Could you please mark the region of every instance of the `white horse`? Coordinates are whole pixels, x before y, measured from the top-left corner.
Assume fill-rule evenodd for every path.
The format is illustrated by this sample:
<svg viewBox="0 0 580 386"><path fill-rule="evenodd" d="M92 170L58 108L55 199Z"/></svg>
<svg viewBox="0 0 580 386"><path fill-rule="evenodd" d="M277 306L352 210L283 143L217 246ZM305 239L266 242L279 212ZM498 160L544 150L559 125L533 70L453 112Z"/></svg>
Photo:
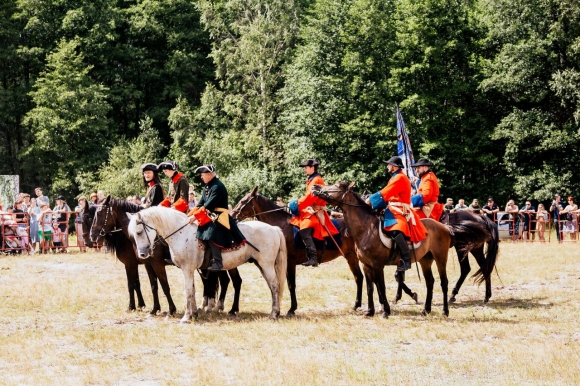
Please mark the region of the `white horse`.
<svg viewBox="0 0 580 386"><path fill-rule="evenodd" d="M194 272L202 266L204 258L204 251L199 248L196 233L198 228L197 224L188 224L188 217L184 214L175 210L162 207L151 207L134 214L128 214L130 221L128 228L129 234L135 239L139 257L144 258L150 255L157 235L161 236L169 246L173 262L182 269L185 285L186 311L180 323L188 323L193 316L197 316L197 308L195 300ZM258 250L247 244L243 245L240 249L224 252L222 256L224 269L229 270L247 262L251 257L255 260L271 291L272 297L272 310L269 317L274 319L279 316L287 267L287 254L285 238L280 228L257 221L249 221L238 224L239 229L249 242L253 244Z"/></svg>

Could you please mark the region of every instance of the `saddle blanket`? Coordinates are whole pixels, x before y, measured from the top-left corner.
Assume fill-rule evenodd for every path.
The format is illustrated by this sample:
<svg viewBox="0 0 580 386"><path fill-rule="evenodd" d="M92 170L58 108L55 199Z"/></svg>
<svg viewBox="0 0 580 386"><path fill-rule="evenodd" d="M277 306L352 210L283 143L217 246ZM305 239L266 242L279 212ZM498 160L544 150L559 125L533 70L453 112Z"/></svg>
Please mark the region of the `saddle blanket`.
<svg viewBox="0 0 580 386"><path fill-rule="evenodd" d="M337 250L336 246L329 236L324 240L313 239L317 250L322 250L324 246L324 243L326 243L326 250ZM294 241L294 249L305 249L305 246L301 236L299 233L299 228L293 225ZM341 245L342 243L340 232L334 236L333 234L334 239L338 245ZM339 229L339 222L335 219L331 219L336 229Z"/></svg>

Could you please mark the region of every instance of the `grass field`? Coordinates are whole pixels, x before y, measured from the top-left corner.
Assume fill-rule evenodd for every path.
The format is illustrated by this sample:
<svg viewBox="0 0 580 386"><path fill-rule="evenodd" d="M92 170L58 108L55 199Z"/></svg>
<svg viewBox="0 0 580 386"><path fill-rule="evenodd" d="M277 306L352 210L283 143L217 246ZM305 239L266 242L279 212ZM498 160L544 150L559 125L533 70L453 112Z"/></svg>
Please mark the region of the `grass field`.
<svg viewBox="0 0 580 386"><path fill-rule="evenodd" d="M580 384L580 245L551 245L501 243L498 267L501 280L493 277L493 296L489 304L483 306L484 289L466 282L447 318L441 316L441 290L436 282L432 315L425 317L420 315L422 308L407 297L393 307L393 315L388 319L362 317L362 311L351 311L356 288L345 261L341 259L314 269L298 268L298 290L299 308L294 319L268 320L271 300L266 284L253 265L247 264L240 269L243 282L239 319L233 321L224 314L203 314L192 324L180 325L177 318L147 317L147 312L125 313L128 301L123 265L112 256L103 254L65 254L0 258L0 384L14 385L27 384L118 384L122 385L223 384L249 385L378 384ZM169 267L171 290L180 314L184 306L182 273L178 268ZM449 273L451 290L460 273L454 252L450 251ZM424 300L424 284L418 282L414 266L406 281ZM394 268L385 269L388 286L387 295L391 302L395 295ZM149 309L152 304L150 287L144 269L140 269L142 288ZM286 288L283 311L289 308L289 296ZM201 284L197 276L197 300L201 300ZM161 295L163 311L167 310L166 298ZM231 305L231 290L225 308Z"/></svg>

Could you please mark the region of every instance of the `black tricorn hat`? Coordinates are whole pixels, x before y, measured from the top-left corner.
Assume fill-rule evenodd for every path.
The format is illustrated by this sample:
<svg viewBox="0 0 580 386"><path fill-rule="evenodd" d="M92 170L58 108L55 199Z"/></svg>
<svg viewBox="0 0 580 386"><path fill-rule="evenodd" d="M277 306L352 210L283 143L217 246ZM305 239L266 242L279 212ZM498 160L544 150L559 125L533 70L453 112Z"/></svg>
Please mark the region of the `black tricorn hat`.
<svg viewBox="0 0 580 386"><path fill-rule="evenodd" d="M195 173L208 173L215 172L215 167L211 164L206 164L208 165L203 165L198 167L195 169Z"/></svg>
<svg viewBox="0 0 580 386"><path fill-rule="evenodd" d="M146 163L142 165L141 164L141 168L142 172L149 170L156 172L160 171L159 170L156 164L152 163Z"/></svg>
<svg viewBox="0 0 580 386"><path fill-rule="evenodd" d="M420 158L417 162L411 165L411 167L426 166L433 166L432 162L428 159L426 158Z"/></svg>
<svg viewBox="0 0 580 386"><path fill-rule="evenodd" d="M404 166L401 158L397 156L393 156L395 157L392 157L388 160L384 160L382 161L388 164L391 164L400 168L404 168Z"/></svg>
<svg viewBox="0 0 580 386"><path fill-rule="evenodd" d="M319 162L314 159L309 159L299 164L300 167L313 166L318 166L319 164Z"/></svg>
<svg viewBox="0 0 580 386"><path fill-rule="evenodd" d="M157 167L159 171L164 170L177 170L177 163L174 161L163 161L165 162L161 162Z"/></svg>

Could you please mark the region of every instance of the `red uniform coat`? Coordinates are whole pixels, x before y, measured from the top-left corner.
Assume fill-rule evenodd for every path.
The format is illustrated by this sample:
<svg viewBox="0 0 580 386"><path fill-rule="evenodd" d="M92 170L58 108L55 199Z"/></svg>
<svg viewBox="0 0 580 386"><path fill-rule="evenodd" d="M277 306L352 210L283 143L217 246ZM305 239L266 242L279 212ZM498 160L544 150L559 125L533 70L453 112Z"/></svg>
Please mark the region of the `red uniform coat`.
<svg viewBox="0 0 580 386"><path fill-rule="evenodd" d="M320 240L324 240L324 238L329 236L328 232L324 228L316 214L311 214L307 209L311 207L324 216L324 223L332 235L338 234L338 231L334 225L325 209L327 203L322 199L313 195L310 188L315 184L324 185L324 182L322 178L317 172L308 177L306 184L306 194L298 200L298 205L299 215L292 218L290 222L293 225L299 227L300 230L310 228L314 228L313 237Z"/></svg>
<svg viewBox="0 0 580 386"><path fill-rule="evenodd" d="M394 218L393 224L384 227L385 231L392 231L396 230L400 231L413 242L418 242L426 238L427 231L416 212L410 209L411 199L411 182L403 172L399 171L392 176L387 185L379 192L383 199L387 204L387 210L391 213ZM409 223L404 214L409 212L413 217ZM385 223L389 216L385 213Z"/></svg>
<svg viewBox="0 0 580 386"><path fill-rule="evenodd" d="M435 204L430 214L429 218L439 221L443 212L443 205L438 203L438 199L440 191L438 179L432 171L429 171L422 176L420 185L417 194L421 195L423 200L424 205L434 202ZM422 210L418 209L416 211L420 218L426 218L425 214Z"/></svg>

